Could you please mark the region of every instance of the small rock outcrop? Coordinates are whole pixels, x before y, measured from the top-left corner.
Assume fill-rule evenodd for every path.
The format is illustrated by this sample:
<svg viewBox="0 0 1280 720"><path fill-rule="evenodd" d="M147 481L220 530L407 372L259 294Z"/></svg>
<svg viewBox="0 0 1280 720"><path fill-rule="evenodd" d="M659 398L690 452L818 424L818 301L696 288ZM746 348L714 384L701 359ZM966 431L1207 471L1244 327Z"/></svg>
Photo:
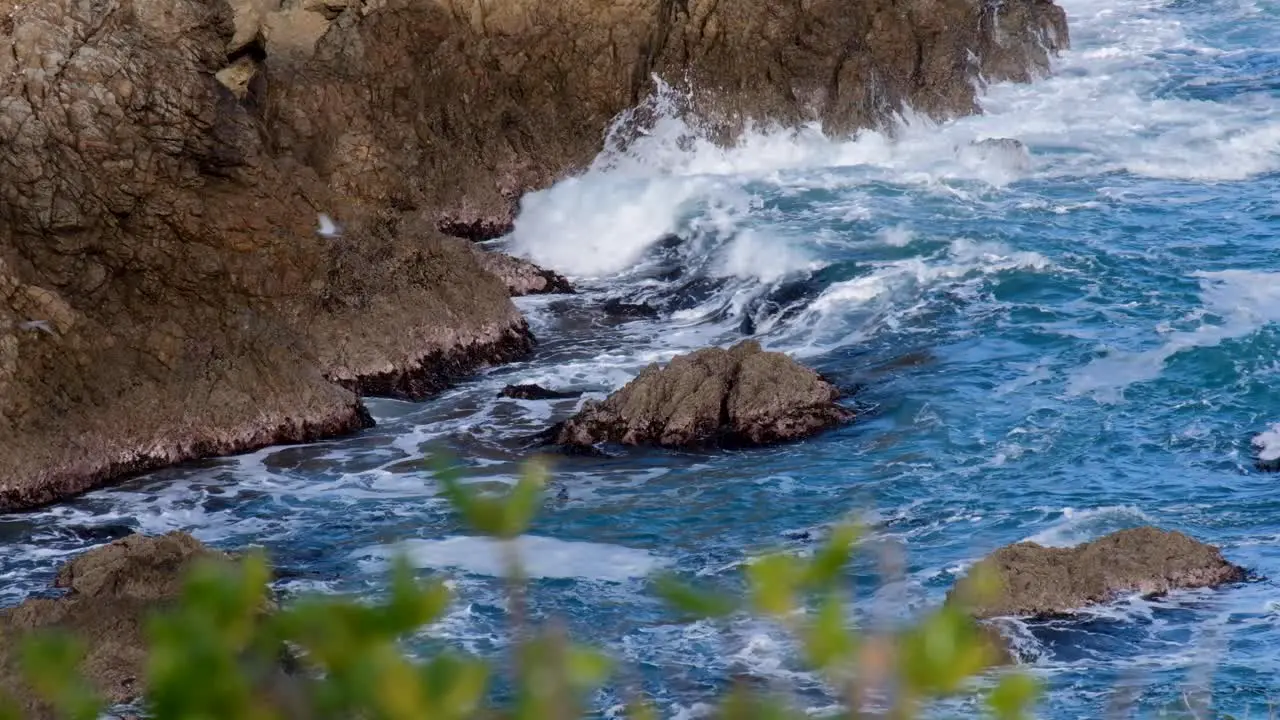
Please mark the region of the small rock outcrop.
<svg viewBox="0 0 1280 720"><path fill-rule="evenodd" d="M512 297L536 294L571 294L575 291L568 280L556 272L542 268L528 261L498 252L484 250L476 247L473 250L480 266L503 282Z"/></svg>
<svg viewBox="0 0 1280 720"><path fill-rule="evenodd" d="M665 367L653 364L603 402L589 402L573 417L552 430L553 442L568 448L585 448L602 443L672 447L755 446L803 438L850 420L854 413L838 404L839 389L782 353L763 351L756 341L744 341L728 349L708 348L674 358Z"/></svg>
<svg viewBox="0 0 1280 720"><path fill-rule="evenodd" d="M146 650L144 634L146 616L178 597L185 569L199 558L226 558L186 533L175 532L158 537L131 535L72 559L59 570L54 586L68 591L60 598L30 598L17 607L0 611L0 691L21 704L24 717L37 718L54 717L52 710L39 701L21 677L17 654L18 640L26 633L56 629L69 631L87 644L87 653L80 667L84 677L110 704L135 701L143 691Z"/></svg>
<svg viewBox="0 0 1280 720"><path fill-rule="evenodd" d="M1146 526L1117 532L1071 548L1046 547L1030 542L1015 543L991 554L948 594L948 603L973 596L969 584L975 573L988 573L996 582L995 595L972 605L973 616L980 618L1007 616L1051 617L1067 614L1093 604L1107 602L1125 594L1157 596L1173 590L1212 587L1245 580L1246 571L1224 559L1219 550L1179 532Z"/></svg>
<svg viewBox="0 0 1280 720"><path fill-rule="evenodd" d="M564 399L578 397L583 393L570 391L557 391L548 389L536 384L518 384L505 386L498 396L515 399L540 400Z"/></svg>
<svg viewBox="0 0 1280 720"><path fill-rule="evenodd" d="M1267 430L1254 437L1250 443L1256 452L1255 461L1256 466L1260 471L1269 472L1280 472L1280 423L1275 423Z"/></svg>

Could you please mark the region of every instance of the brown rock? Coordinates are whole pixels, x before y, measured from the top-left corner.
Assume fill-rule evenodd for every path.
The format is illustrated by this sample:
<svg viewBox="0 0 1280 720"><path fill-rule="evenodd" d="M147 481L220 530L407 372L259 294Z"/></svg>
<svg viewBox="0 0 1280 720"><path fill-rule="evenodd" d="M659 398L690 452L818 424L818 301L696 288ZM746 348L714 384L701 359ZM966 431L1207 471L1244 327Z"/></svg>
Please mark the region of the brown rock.
<svg viewBox="0 0 1280 720"><path fill-rule="evenodd" d="M760 445L798 439L850 420L852 412L836 404L840 392L817 374L780 353L764 352L756 341L744 341L729 349L711 348L674 358L665 368L653 364L603 402L588 402L575 416L553 430L556 444L581 448L605 442L672 447L731 445Z"/></svg>
<svg viewBox="0 0 1280 720"><path fill-rule="evenodd" d="M972 605L975 617L1020 616L1044 617L1067 614L1086 606L1109 601L1121 595L1135 593L1145 596L1158 596L1175 589L1211 587L1244 580L1246 571L1224 559L1219 550L1175 531L1166 531L1147 526L1116 532L1072 548L1050 548L1026 541L1002 548L986 558L948 594L948 602L959 602L964 597L971 597L973 572L991 572L998 590L991 599Z"/></svg>
<svg viewBox="0 0 1280 720"><path fill-rule="evenodd" d="M34 598L0 614L0 690L23 705L24 717L39 718L54 717L51 709L39 701L22 680L15 650L26 633L56 629L71 632L87 645L87 654L80 667L84 677L110 704L135 701L142 691L146 657L143 625L147 616L178 596L184 571L197 558L225 558L185 533L176 532L156 537L130 536L76 557L60 570L55 586L69 590L65 596L56 599Z"/></svg>
<svg viewBox="0 0 1280 720"><path fill-rule="evenodd" d="M884 123L906 103L937 117L974 110L974 79L1029 79L1067 39L1062 10L1046 0L1009 0L994 7L957 0L779 3L774 2L526 0L496 4L475 0L239 0L219 2L29 0L0 5L0 463L0 512L50 502L133 472L192 458L351 432L370 422L354 391L421 399L484 364L527 353L533 341L501 282L482 269L471 251L438 231L482 239L508 230L520 195L585 166L601 148L610 122L653 92L653 75L693 84L687 103L717 139L730 139L749 119L787 124L816 119L834 134ZM744 437L792 436L820 420L806 416L781 429L772 419L742 420ZM346 228L340 237L316 237L317 212L331 214ZM643 107L611 138L624 142L654 115ZM708 418L674 418L673 438Z"/></svg>
<svg viewBox="0 0 1280 720"><path fill-rule="evenodd" d="M606 129L623 112L653 94L655 75L673 83L711 136L728 141L750 120L790 125L814 120L836 135L867 127L886 127L905 105L938 118L976 111L974 83L980 78L1026 80L1048 69L1048 55L1069 43L1064 12L1048 0L1012 0L996 4L954 0L923 0L905 6L895 0L815 0L801 3L641 0L601 3L590 0L523 0L493 4L479 0L387 0L376 12L340 14L316 47L316 57L303 69L267 61L272 86L267 111L273 146L316 170L334 189L355 200L426 209L443 232L479 241L508 233L521 194L587 166L602 148ZM650 108L641 108L611 138L623 144L654 118Z"/></svg>
<svg viewBox="0 0 1280 720"><path fill-rule="evenodd" d="M65 498L126 474L206 455L231 453L283 442L302 442L357 430L371 423L355 392L421 399L485 364L528 353L532 340L504 285L480 268L467 243L440 235L429 223L400 214L352 210L308 169L272 156L262 138L260 119L215 79L235 30L231 9L222 3L124 1L86 5L70 0L31 0L11 9L12 29L0 35L0 216L0 481L0 513ZM317 207L339 219L346 229L339 237L317 237Z"/></svg>
<svg viewBox="0 0 1280 720"><path fill-rule="evenodd" d="M519 296L537 294L573 293L574 291L568 280L556 272L544 269L528 261L501 253L474 248L477 260L483 269L499 278L506 286L511 296Z"/></svg>

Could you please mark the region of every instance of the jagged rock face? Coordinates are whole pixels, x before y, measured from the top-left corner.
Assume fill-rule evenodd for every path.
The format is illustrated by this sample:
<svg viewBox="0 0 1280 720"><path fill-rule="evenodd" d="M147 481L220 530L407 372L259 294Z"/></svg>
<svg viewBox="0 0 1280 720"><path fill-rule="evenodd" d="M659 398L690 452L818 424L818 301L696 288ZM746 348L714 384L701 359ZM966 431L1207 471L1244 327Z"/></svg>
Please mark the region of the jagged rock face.
<svg viewBox="0 0 1280 720"><path fill-rule="evenodd" d="M54 587L68 589L63 598L31 598L15 608L0 611L0 634L6 641L0 644L0 690L21 704L24 718L56 717L51 708L38 700L20 677L16 643L24 633L58 629L71 631L86 644L87 653L80 667L84 677L109 703L133 702L142 692L146 659L144 631L146 616L179 596L183 572L199 558L226 558L185 533L176 532L156 537L132 535L74 558L60 569Z"/></svg>
<svg viewBox="0 0 1280 720"><path fill-rule="evenodd" d="M426 208L445 232L472 239L494 238L509 230L519 196L587 165L600 150L610 121L652 93L654 75L692 91L690 107L715 137L728 140L750 120L788 124L817 121L833 134L886 124L907 105L936 118L974 112L977 78L1027 80L1048 67L1048 54L1068 44L1064 11L1047 0L1010 0L996 4L966 0L870 1L816 0L804 3L641 0L601 3L588 0L525 0L495 4L474 0L388 0L377 11L343 12L317 44L313 61L303 68L267 57L269 127L276 148L313 168L335 188L362 201Z"/></svg>
<svg viewBox="0 0 1280 720"><path fill-rule="evenodd" d="M560 274L540 267L528 261L498 252L483 250L475 246L474 251L480 266L503 281L512 297L536 294L570 294L575 291L569 281Z"/></svg>
<svg viewBox="0 0 1280 720"><path fill-rule="evenodd" d="M527 353L532 338L502 283L478 266L467 242L441 236L431 225L389 213L352 214L311 170L268 154L251 103L241 103L215 79L235 30L230 9L214 2L28 0L0 13L0 267L0 512L37 505L86 490L123 473L276 443L307 441L363 428L371 422L354 391L421 398L483 364ZM347 225L340 237L316 236L317 208L333 214Z"/></svg>
<svg viewBox="0 0 1280 720"><path fill-rule="evenodd" d="M695 87L689 106L724 140L750 119L791 123L815 119L834 132L883 123L906 102L935 116L972 111L974 77L1028 79L1067 38L1062 11L1044 0L1010 0L990 7L959 0L794 3L649 0L528 0L494 4L477 0L131 0L0 0L0 468L0 512L57 500L127 473L198 457L349 432L370 423L356 392L423 398L481 365L523 355L533 342L504 285L462 244L438 232L479 240L507 231L519 196L583 166L601 149L609 122L652 92L654 74ZM342 235L319 237L314 224L321 211L345 226Z"/></svg>
<svg viewBox="0 0 1280 720"><path fill-rule="evenodd" d="M676 357L664 367L652 365L621 389L600 403L588 403L572 418L553 430L554 442L570 448L585 448L601 443L674 447L762 445L802 438L849 420L853 413L837 404L839 391L815 373L780 353L764 352L756 341L744 341L729 349L711 348Z"/></svg>
<svg viewBox="0 0 1280 720"><path fill-rule="evenodd" d="M1020 616L1045 617L1072 613L1089 605L1106 602L1128 593L1155 597L1173 590L1212 587L1245 580L1245 570L1225 560L1217 548L1197 541L1181 533L1147 526L1118 532L1072 548L1044 547L1030 541L1003 547L983 560L974 572L989 571L996 582L995 596L973 605L975 617ZM948 603L973 596L965 578L948 595Z"/></svg>

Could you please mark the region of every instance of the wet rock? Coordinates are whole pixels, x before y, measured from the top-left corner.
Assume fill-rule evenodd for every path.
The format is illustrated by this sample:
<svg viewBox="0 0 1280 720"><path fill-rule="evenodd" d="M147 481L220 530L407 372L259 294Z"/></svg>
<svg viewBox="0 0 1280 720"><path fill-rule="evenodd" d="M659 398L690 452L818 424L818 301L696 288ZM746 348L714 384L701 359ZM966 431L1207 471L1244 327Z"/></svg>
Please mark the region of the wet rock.
<svg viewBox="0 0 1280 720"><path fill-rule="evenodd" d="M498 396L515 399L540 400L565 399L578 397L583 393L571 391L557 391L548 389L536 384L519 384L505 386Z"/></svg>
<svg viewBox="0 0 1280 720"><path fill-rule="evenodd" d="M1010 138L988 138L983 140L973 141L959 151L960 157L983 163L996 163L1010 170L1024 171L1030 169L1032 164L1031 154L1025 144L1018 140Z"/></svg>
<svg viewBox="0 0 1280 720"><path fill-rule="evenodd" d="M77 0L29 0L0 8L0 343L0 512L52 502L132 473L189 459L353 432L371 422L358 393L422 399L478 368L525 355L534 342L505 285L483 269L461 236L480 240L509 232L521 196L589 165L620 112L644 105L606 136L622 146L652 125L655 76L687 84L682 110L698 114L712 139L728 143L752 120L794 125L817 120L834 135L888 123L906 106L937 117L973 112L976 80L1030 80L1067 41L1064 12L1046 0L1011 0L995 5L959 0L931 0L904 10L895 0L776 2L532 0L486 7L459 0L260 0L84 3ZM319 236L317 215L333 217L342 234Z"/></svg>
<svg viewBox="0 0 1280 720"><path fill-rule="evenodd" d="M763 351L756 341L744 341L729 349L711 348L676 357L664 367L653 364L621 389L602 402L588 402L578 414L553 430L556 443L568 448L585 448L601 443L673 447L752 446L798 439L837 425L852 418L852 412L838 405L839 391L816 373L780 353Z"/></svg>
<svg viewBox="0 0 1280 720"><path fill-rule="evenodd" d="M1010 0L997 4L934 0L905 9L893 0L874 0L854 5L835 0L780 5L770 0L749 0L731 5L711 0L599 3L588 0L528 0L484 9L464 1L386 0L336 17L316 44L312 61L279 74L268 56L272 87L267 109L272 146L315 169L335 190L360 203L382 203L394 197L426 210L440 232L477 241L509 233L522 195L590 165L616 118L653 94L655 77L677 84L678 104L696 115L713 139L730 143L751 120L793 125L817 121L832 135L888 125L906 105L938 119L976 111L976 89L983 81L1028 80L1049 70L1049 56L1069 43L1065 13L1047 0ZM646 132L657 116L648 104L614 128L609 141L622 145Z"/></svg>
<svg viewBox="0 0 1280 720"><path fill-rule="evenodd" d="M221 2L148 3L135 0L84 5L73 0L30 0L8 10L0 35L0 180L0 468L0 513L56 501L132 473L195 458L351 433L372 424L359 393L421 399L480 367L528 354L533 339L503 284L479 266L468 242L442 236L427 219L348 203L311 168L276 154L264 137L260 105L271 89L267 80L223 72L223 80L245 92L245 102L214 77L225 68L237 28L234 10ZM324 238L315 232L319 212L334 217L343 234Z"/></svg>
<svg viewBox="0 0 1280 720"><path fill-rule="evenodd" d="M1253 438L1251 444L1256 452L1255 464L1258 469L1265 472L1280 472L1280 423L1278 423Z"/></svg>
<svg viewBox="0 0 1280 720"><path fill-rule="evenodd" d="M997 582L994 597L973 606L973 614L980 619L1001 616L1049 617L1067 614L1090 605L1107 602L1123 595L1159 596L1172 590L1211 587L1245 580L1245 570L1225 560L1217 548L1197 541L1181 533L1147 526L1116 532L1072 548L1045 547L1027 541L1002 548L986 558L948 594L948 603L971 597L973 572L990 571Z"/></svg>
<svg viewBox="0 0 1280 720"><path fill-rule="evenodd" d="M606 300L600 308L610 317L620 319L652 319L660 316L660 310L645 302L637 303L629 303L617 298Z"/></svg>
<svg viewBox="0 0 1280 720"><path fill-rule="evenodd" d="M474 252L481 267L501 280L506 286L512 296L519 296L535 294L571 294L575 291L568 280L556 272L544 269L528 261L498 252L488 251L473 246Z"/></svg>
<svg viewBox="0 0 1280 720"><path fill-rule="evenodd" d="M0 635L6 640L0 644L0 690L16 700L24 711L23 717L39 718L54 717L50 708L39 702L20 677L16 654L16 641L27 633L56 629L69 631L86 643L87 654L80 667L85 679L110 703L134 702L143 692L145 654L144 623L147 616L178 596L184 571L197 559L227 557L208 548L187 533L175 532L150 538L134 534L71 559L60 569L54 586L68 591L63 597L29 599L17 607L0 611Z"/></svg>

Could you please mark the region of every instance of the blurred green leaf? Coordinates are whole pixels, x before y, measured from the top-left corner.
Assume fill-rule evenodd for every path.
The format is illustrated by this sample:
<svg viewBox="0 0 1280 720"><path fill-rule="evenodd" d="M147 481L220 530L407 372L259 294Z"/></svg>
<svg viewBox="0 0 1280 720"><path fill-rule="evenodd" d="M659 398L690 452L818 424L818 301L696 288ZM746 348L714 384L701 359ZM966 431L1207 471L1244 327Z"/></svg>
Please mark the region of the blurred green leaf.
<svg viewBox="0 0 1280 720"><path fill-rule="evenodd" d="M102 706L100 699L80 674L79 665L84 657L85 651L83 643L65 632L52 630L44 633L29 635L21 639L20 645L21 663L25 678L41 697L55 707L60 715L71 720L95 720Z"/></svg>
<svg viewBox="0 0 1280 720"><path fill-rule="evenodd" d="M488 668L482 661L448 652L443 652L425 663L422 670L426 692L431 701L429 717L444 720L468 717L476 712L484 696L488 680Z"/></svg>
<svg viewBox="0 0 1280 720"><path fill-rule="evenodd" d="M505 539L515 538L525 532L542 504L542 493L547 481L547 470L539 463L529 462L520 479L505 499L505 505L503 509L503 521L498 536Z"/></svg>
<svg viewBox="0 0 1280 720"><path fill-rule="evenodd" d="M824 670L851 657L856 648L853 636L846 626L842 598L837 592L830 592L821 601L814 619L806 626L803 640L808 661L817 669Z"/></svg>
<svg viewBox="0 0 1280 720"><path fill-rule="evenodd" d="M854 546L860 534L859 527L850 523L843 523L834 527L827 541L811 560L807 569L805 580L806 585L816 590L826 590L833 587L848 563Z"/></svg>
<svg viewBox="0 0 1280 720"><path fill-rule="evenodd" d="M933 697L951 694L957 691L962 683L990 666L994 659L988 643L981 637L974 621L954 607L944 606L927 617L905 634L901 640L901 674L909 688L922 696Z"/></svg>
<svg viewBox="0 0 1280 720"><path fill-rule="evenodd" d="M707 591L697 589L681 581L674 574L666 573L654 578L654 591L674 608L686 615L696 619L725 617L733 613L738 607L734 599Z"/></svg>
<svg viewBox="0 0 1280 720"><path fill-rule="evenodd" d="M609 658L601 652L583 646L571 645L568 649L566 660L567 673L570 684L578 691L584 691L597 687L606 680L612 668L612 664Z"/></svg>
<svg viewBox="0 0 1280 720"><path fill-rule="evenodd" d="M752 604L759 611L767 615L779 617L789 614L796 606L796 591L803 575L801 563L797 558L782 554L767 555L748 565L747 572L750 584Z"/></svg>
<svg viewBox="0 0 1280 720"><path fill-rule="evenodd" d="M988 704L994 716L999 720L1022 720L1029 717L1029 711L1037 700L1040 690L1040 685L1035 679L1025 674L1016 672L1005 675L988 696Z"/></svg>

